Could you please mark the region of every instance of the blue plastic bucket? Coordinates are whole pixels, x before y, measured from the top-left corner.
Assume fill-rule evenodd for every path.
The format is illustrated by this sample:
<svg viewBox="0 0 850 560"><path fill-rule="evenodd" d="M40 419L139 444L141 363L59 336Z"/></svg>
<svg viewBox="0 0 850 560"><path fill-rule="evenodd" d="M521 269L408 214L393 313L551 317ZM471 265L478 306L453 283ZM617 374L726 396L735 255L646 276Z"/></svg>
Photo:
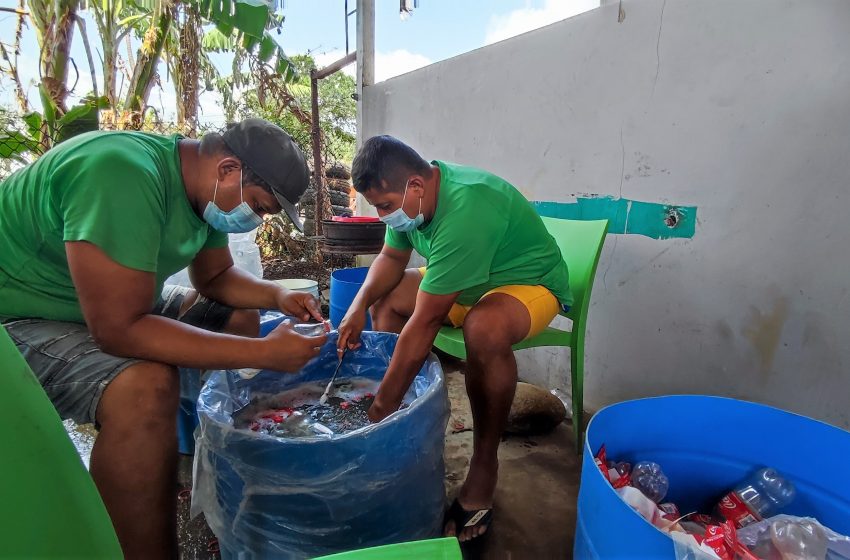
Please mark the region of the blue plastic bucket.
<svg viewBox="0 0 850 560"><path fill-rule="evenodd" d="M195 447L194 432L199 422L198 416L196 412L196 403L201 387L201 371L194 368L178 368L180 380L180 395L177 416L177 427L178 453L186 455L193 455Z"/></svg>
<svg viewBox="0 0 850 560"><path fill-rule="evenodd" d="M338 328L339 324L345 315L354 298L365 280L368 271L368 267L338 269L332 272L330 282L330 321L334 328ZM367 318L365 330L372 330L371 318L367 312Z"/></svg>
<svg viewBox="0 0 850 560"><path fill-rule="evenodd" d="M177 416L177 425L178 453L186 455L193 455L195 446L194 437L194 432L199 422L195 402L186 398L180 397L179 406Z"/></svg>
<svg viewBox="0 0 850 560"><path fill-rule="evenodd" d="M665 500L677 504L682 512L698 511L709 512L717 501L735 485L759 467L772 466L795 484L798 495L784 513L817 518L822 524L842 534L850 534L850 485L839 478L844 459L850 456L850 432L801 416L767 406L725 398L701 396L670 396L630 401L616 404L599 411L589 424L585 444L578 507L574 555L576 559L636 558L675 558L672 539L646 521L621 500L594 464L594 454L605 443L608 459L634 463L640 460L651 460L660 464L670 480L670 492Z"/></svg>

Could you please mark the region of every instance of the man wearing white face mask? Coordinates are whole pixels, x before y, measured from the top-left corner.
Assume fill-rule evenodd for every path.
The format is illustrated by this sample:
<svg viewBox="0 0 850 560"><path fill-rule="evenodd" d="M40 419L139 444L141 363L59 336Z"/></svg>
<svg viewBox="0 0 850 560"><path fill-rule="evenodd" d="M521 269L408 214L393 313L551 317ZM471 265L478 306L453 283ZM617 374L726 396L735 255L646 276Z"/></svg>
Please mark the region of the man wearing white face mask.
<svg viewBox="0 0 850 560"><path fill-rule="evenodd" d="M338 349L357 347L369 309L376 330L401 333L393 357L368 415L377 422L398 409L404 395L428 355L439 329L445 324L463 328L467 354L466 385L474 420L474 447L467 479L447 514L444 532L465 541L481 536L490 526L498 469L497 450L515 392L518 372L511 346L542 331L560 310L572 304L567 267L556 243L529 202L511 184L487 171L441 161L426 162L410 147L389 135L367 139L355 158L352 169L354 187L376 208L379 216L388 226L382 251L371 266L367 278L340 325ZM413 248L427 259L427 268L406 269Z"/></svg>
<svg viewBox="0 0 850 560"><path fill-rule="evenodd" d="M295 205L309 183L304 156L286 132L274 125L259 119L247 119L225 131L196 140L132 132L92 132L67 140L0 184L0 321L28 362L61 416L83 423L94 422L100 431L91 457L91 472L110 514L126 558L176 558L176 418L179 386L177 366L204 369L255 368L296 371L317 354L326 337L303 337L284 324L263 339L258 339L258 308L276 308L302 319L322 319L317 302L308 294L292 292L235 268L228 247L227 232L247 232L259 226L264 215L285 211L297 227L301 227ZM163 289L164 279L187 266L197 293L175 288Z"/></svg>

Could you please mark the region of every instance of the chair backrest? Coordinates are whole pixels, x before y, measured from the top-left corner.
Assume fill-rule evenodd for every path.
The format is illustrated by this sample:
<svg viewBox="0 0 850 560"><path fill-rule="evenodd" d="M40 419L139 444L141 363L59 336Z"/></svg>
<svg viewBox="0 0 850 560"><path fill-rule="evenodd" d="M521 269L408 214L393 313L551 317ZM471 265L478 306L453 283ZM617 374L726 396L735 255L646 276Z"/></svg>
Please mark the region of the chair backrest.
<svg viewBox="0 0 850 560"><path fill-rule="evenodd" d="M38 381L1 324L0 327L0 435L4 456L0 464L0 494L3 498L0 508L0 556L27 558L122 558L122 553L109 516L91 477L83 464L56 411Z"/></svg>
<svg viewBox="0 0 850 560"><path fill-rule="evenodd" d="M608 220L574 220L542 217L544 224L557 243L568 268L570 287L575 300L569 312L564 315L575 321L585 321L594 278L608 226Z"/></svg>

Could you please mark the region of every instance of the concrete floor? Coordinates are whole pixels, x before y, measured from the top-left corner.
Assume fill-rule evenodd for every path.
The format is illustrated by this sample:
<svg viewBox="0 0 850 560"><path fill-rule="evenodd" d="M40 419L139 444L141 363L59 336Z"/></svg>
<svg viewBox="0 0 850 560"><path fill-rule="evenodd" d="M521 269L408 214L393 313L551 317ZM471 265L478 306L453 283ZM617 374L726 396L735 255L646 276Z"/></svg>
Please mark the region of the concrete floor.
<svg viewBox="0 0 850 560"><path fill-rule="evenodd" d="M561 424L548 435L523 437L511 436L503 440L499 453L500 477L494 504L494 520L489 530L492 534L465 557L498 560L542 560L571 558L575 528L576 510L581 463L574 451L572 428L567 424ZM445 451L447 496L451 499L456 495L465 477L472 446L472 419L464 387L463 362L441 359L447 375L450 402L452 411L447 430ZM467 430L457 433L452 432L462 426Z"/></svg>
<svg viewBox="0 0 850 560"><path fill-rule="evenodd" d="M580 459L575 455L571 425L562 424L549 434L525 437L507 436L500 448L500 478L495 499L494 519L488 536L478 545L464 552L467 559L520 560L540 560L571 558L574 534L580 469ZM441 361L447 376L449 396L452 410L446 433L445 454L447 499L453 499L465 477L472 446L472 419L464 387L463 362L443 357ZM179 469L178 524L181 558L203 560L219 558L216 540L202 516L189 521L192 457L181 456Z"/></svg>

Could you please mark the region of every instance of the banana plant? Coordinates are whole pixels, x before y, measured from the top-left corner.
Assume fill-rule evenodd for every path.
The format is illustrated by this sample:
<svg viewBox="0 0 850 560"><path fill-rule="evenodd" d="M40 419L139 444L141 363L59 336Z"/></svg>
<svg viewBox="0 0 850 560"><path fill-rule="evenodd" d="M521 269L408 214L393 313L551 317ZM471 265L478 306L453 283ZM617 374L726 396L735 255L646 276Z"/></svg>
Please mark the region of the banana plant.
<svg viewBox="0 0 850 560"><path fill-rule="evenodd" d="M57 132L55 125L67 110L66 101L69 91L67 87L69 64L74 65L70 55L70 50L78 4L78 0L30 0L28 6L40 51L39 62L39 71L40 75L39 94L43 106L42 137L49 143Z"/></svg>
<svg viewBox="0 0 850 560"><path fill-rule="evenodd" d="M151 11L140 7L130 0L90 0L86 6L89 12L93 15L103 48L102 67L102 76L104 87L103 95L109 100L111 112L110 119L114 123L119 108L117 85L117 68L119 57L119 49L122 42L146 20L151 17Z"/></svg>
<svg viewBox="0 0 850 560"><path fill-rule="evenodd" d="M133 72L127 94L123 103L121 120L123 128L137 130L142 129L144 110L147 106L148 98L157 76L156 72L167 35L174 20L177 16L177 9L176 0L157 0L150 25L144 33L137 54Z"/></svg>
<svg viewBox="0 0 850 560"><path fill-rule="evenodd" d="M177 110L177 127L183 134L194 138L197 134L199 101L202 76L206 84L206 75L214 66L201 46L201 39L203 35L202 22L197 6L193 4L184 4L167 37L163 54L174 90Z"/></svg>
<svg viewBox="0 0 850 560"><path fill-rule="evenodd" d="M42 137L47 148L59 132L58 122L68 110L66 100L69 93L68 81L69 69L76 66L70 55L70 46L78 10L85 9L93 12L104 48L102 68L105 97L113 111L112 117L120 128L140 129L144 121L143 116L152 87L157 80L157 71L164 47L179 12L178 2L184 13L198 13L202 22L213 24L216 31L237 41L244 50L270 66L286 81L295 78L294 68L268 30L276 28L279 34L282 18L274 14L274 0L28 0L29 11L40 49L40 95L42 103ZM116 80L117 51L122 39L127 38L131 32L142 40L134 60L130 60L132 71L123 101L119 101ZM198 76L186 76L180 86L184 94L197 96L198 85L189 85L198 81Z"/></svg>
<svg viewBox="0 0 850 560"><path fill-rule="evenodd" d="M25 126L20 128L8 124L0 133L0 158L13 160L24 163L44 153L54 145L82 133L99 129L98 111L108 105L108 100L104 97L96 98L92 96L83 100L81 104L74 106L53 122L49 122L47 116L38 112L31 112L21 117Z"/></svg>
<svg viewBox="0 0 850 560"><path fill-rule="evenodd" d="M232 37L241 44L242 48L267 64L273 64L276 72L286 81L292 81L296 75L292 64L269 32L270 27L280 30L283 18L274 14L272 4L264 0L187 0L186 9L197 8L201 18L215 25L215 30L226 37ZM143 6L149 5L155 9L158 16L144 35L133 77L123 108L130 120L125 122L125 127L135 129L141 127L141 115L155 77L155 70L172 26L177 19L176 5L173 0L137 0ZM193 97L198 95L197 86L189 88L184 82L184 91L191 89ZM190 104L197 105L196 96ZM191 79L197 80L197 75Z"/></svg>
<svg viewBox="0 0 850 560"><path fill-rule="evenodd" d="M204 33L202 46L206 51L221 52L237 52L241 50L266 65L286 83L294 83L298 77L296 67L276 41L272 31L279 35L284 18L269 11L265 21L261 21L260 15L267 4L261 0L250 0L234 1L232 13L227 9L231 4L231 0L200 0L201 14L209 20L215 22L216 27Z"/></svg>

